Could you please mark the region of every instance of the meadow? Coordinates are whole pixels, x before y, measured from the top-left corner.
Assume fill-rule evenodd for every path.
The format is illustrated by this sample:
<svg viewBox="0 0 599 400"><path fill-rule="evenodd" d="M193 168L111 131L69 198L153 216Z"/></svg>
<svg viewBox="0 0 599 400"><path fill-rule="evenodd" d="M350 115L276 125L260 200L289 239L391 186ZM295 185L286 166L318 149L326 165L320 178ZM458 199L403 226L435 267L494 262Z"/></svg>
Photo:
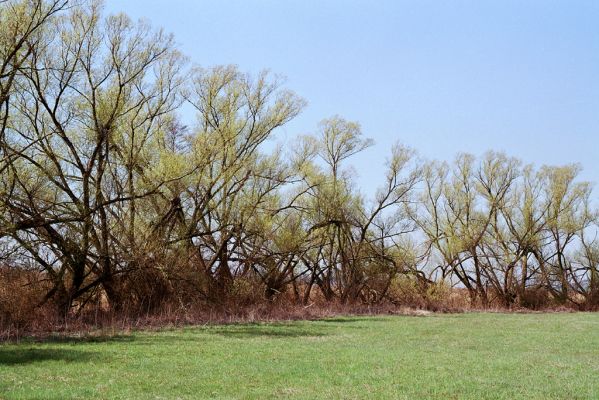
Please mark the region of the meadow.
<svg viewBox="0 0 599 400"><path fill-rule="evenodd" d="M490 313L465 313L410 316L342 317L323 320L193 327L112 335L46 339L42 341L26 340L16 343L0 345L0 398L5 399L263 399L267 398L330 399L599 399L599 314L585 313L512 314Z"/></svg>

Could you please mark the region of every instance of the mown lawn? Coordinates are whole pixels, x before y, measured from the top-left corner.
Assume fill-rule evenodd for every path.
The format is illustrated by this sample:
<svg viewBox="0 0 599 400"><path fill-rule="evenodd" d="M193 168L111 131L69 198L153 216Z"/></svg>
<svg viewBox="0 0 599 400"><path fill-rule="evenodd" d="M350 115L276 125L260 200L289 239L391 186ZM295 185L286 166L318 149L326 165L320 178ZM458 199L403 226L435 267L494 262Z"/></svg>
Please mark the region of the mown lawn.
<svg viewBox="0 0 599 400"><path fill-rule="evenodd" d="M158 332L143 332L130 335L91 340L62 340L0 345L0 399L144 399L263 398L342 399L599 399L599 314L580 313L576 314L475 314L343 318L285 323L200 327Z"/></svg>

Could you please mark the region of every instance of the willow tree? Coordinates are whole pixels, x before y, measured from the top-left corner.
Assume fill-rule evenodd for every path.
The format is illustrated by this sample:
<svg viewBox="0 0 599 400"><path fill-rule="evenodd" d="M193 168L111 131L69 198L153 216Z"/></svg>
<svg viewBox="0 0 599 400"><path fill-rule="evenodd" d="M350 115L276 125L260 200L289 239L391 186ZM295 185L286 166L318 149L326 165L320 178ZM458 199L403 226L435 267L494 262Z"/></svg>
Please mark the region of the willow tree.
<svg viewBox="0 0 599 400"><path fill-rule="evenodd" d="M579 232L580 247L573 257L571 265L572 271L571 282L572 290L583 300L579 302L579 306L584 309L595 310L599 307L599 241L597 237L597 213L595 213L594 232L593 229L584 229Z"/></svg>
<svg viewBox="0 0 599 400"><path fill-rule="evenodd" d="M511 296L512 276L510 257L518 255L511 253L506 241L502 239L505 235L500 215L515 181L519 175L518 162L503 155L490 152L486 154L477 167L475 157L467 154L458 155L451 169L445 164L432 163L426 168L424 189L420 199L421 209L412 211L412 217L426 237L429 250L439 264L434 270L441 272L441 279L457 279L460 285L468 290L472 302L480 301L485 306L491 301L489 289L506 298Z"/></svg>
<svg viewBox="0 0 599 400"><path fill-rule="evenodd" d="M577 165L567 165L560 167L545 167L541 169L540 178L543 186L544 216L546 227L545 234L545 241L536 248L535 256L539 264L542 281L555 299L561 303L571 302L580 303L571 293L573 283L579 280L573 264L573 250L581 238L585 239L585 233L596 221L596 212L591 208L590 197L592 187L589 182L580 181L576 180L581 168ZM589 244L588 239L582 244Z"/></svg>
<svg viewBox="0 0 599 400"><path fill-rule="evenodd" d="M67 5L67 0L46 1L42 0L20 0L16 1L6 1L0 2L0 138L4 135L9 114L9 104L15 82L21 76L22 70L28 67L30 62L32 53L43 44L41 40L43 33L51 23L51 19L57 14L64 10Z"/></svg>
<svg viewBox="0 0 599 400"><path fill-rule="evenodd" d="M527 304L526 295L528 289L539 289L541 283L539 279L539 265L535 259L536 249L540 248L545 239L546 224L545 213L548 204L543 201L543 183L537 170L531 165L527 165L522 170L521 176L514 184L503 203L499 206L499 217L501 225L494 221L495 238L500 244L505 265L510 269L510 274L505 276L506 293L510 290L507 286L511 286L512 295L516 292L519 305Z"/></svg>
<svg viewBox="0 0 599 400"><path fill-rule="evenodd" d="M46 298L54 298L61 312L66 314L75 299L102 287L113 306L118 307L121 301L114 277L127 266L118 254L131 249L135 230L135 200L152 195L161 186L162 182L143 182L143 168L154 161L151 147L177 102L178 71L181 58L174 48L172 38L141 23L135 24L125 15L103 17L98 3L75 6L67 14L53 19L39 36L38 45L30 49L30 62L21 71L23 78L15 82L16 88L9 107L9 117L1 149L8 159L3 177L2 202L4 223L14 241L28 251L30 259L48 274L53 286Z"/></svg>
<svg viewBox="0 0 599 400"><path fill-rule="evenodd" d="M303 255L303 264L311 273L308 289L314 284L318 285L326 299L338 298L342 302L352 302L357 300L372 301L384 298L392 277L403 268L395 252L401 244L397 239L413 230L404 211L406 203L410 201L413 190L419 178L418 168L414 165L414 151L399 145L394 146L391 157L388 161L385 185L378 190L374 200L369 202L360 195L355 193L351 170L345 169L343 163L352 156L369 147L373 141L363 138L359 124L336 117L322 121L318 135L304 138L305 147L312 148L315 167L311 176L310 195L305 202L309 239L313 244L308 252Z"/></svg>
<svg viewBox="0 0 599 400"><path fill-rule="evenodd" d="M186 99L196 109L198 122L186 139L187 149L183 153L182 171L194 171L175 185L168 186L170 207L161 222L165 226L169 226L168 241L181 243L187 248L192 268L198 272L195 276L196 288L204 298L221 303L225 300L235 277L253 267L246 246L253 234L252 229L260 215L271 213L277 192L293 175L276 153L268 155L261 146L281 127L297 115L305 102L292 92L282 89L280 81L264 72L254 78L232 66L222 66L209 69L196 69L192 76L193 85Z"/></svg>

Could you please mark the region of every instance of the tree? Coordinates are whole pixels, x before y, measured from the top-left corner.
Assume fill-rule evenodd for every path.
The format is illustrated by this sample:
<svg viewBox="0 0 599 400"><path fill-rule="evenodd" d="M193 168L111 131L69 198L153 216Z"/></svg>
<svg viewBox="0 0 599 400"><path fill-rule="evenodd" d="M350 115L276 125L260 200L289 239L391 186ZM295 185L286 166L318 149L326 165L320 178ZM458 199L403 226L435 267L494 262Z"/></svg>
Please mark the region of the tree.
<svg viewBox="0 0 599 400"><path fill-rule="evenodd" d="M505 303L510 303L512 296L512 262L504 258L518 255L510 253L507 241L503 239L505 235L500 213L519 174L517 161L500 154L490 152L486 154L478 168L475 167L475 157L465 154L460 155L456 158L450 177L446 164L431 163L426 169L425 178L425 189L421 197L422 211L412 210L412 217L418 225L427 239L429 251L435 252L442 264L434 270L440 270L442 279L455 277L468 291L472 302L481 301L484 306L490 304L489 287L493 288L496 293L503 298Z"/></svg>
<svg viewBox="0 0 599 400"><path fill-rule="evenodd" d="M0 2L0 138L4 137L9 115L10 101L15 82L20 76L23 69L28 67L33 51L41 45L40 40L43 36L43 32L51 22L54 16L64 10L68 4L67 0L44 1L40 0L20 0L18 1L8 1Z"/></svg>
<svg viewBox="0 0 599 400"><path fill-rule="evenodd" d="M263 72L255 79L238 71L237 67L227 66L208 70L198 69L193 74L193 87L186 99L198 112L198 125L188 139L189 150L185 155L185 167L194 171L178 187L171 187L170 199L172 204L179 208L179 213L168 212L163 221L177 217L177 229L172 240L186 242L189 249L194 249L193 259L201 275L197 288L205 298L217 303L225 301L236 273L242 273L248 266L249 261L241 258L249 250L243 248L254 234L246 230L263 214L268 214L280 187L290 180L293 174L276 155L269 156L261 153L260 147L279 128L296 116L302 109L304 101L291 92L280 88L280 81L269 79L268 73Z"/></svg>
<svg viewBox="0 0 599 400"><path fill-rule="evenodd" d="M360 298L364 300L384 298L392 278L399 272L403 272L395 250L399 245L399 238L413 230L404 211L407 203L411 200L412 192L420 177L419 170L414 164L414 153L411 149L398 145L394 147L389 161L385 185L378 191L374 202L367 206L361 196L351 194L353 184L349 171L342 169L342 162L370 146L373 141L363 138L358 124L346 121L338 117L321 122L319 136L303 138L308 148L312 147L314 155L327 167L322 171L313 174L311 195L307 207L310 211L308 215L310 239L316 244L303 257L303 263L312 275L309 287L314 283L318 285L326 299L339 298L341 302L353 302Z"/></svg>
<svg viewBox="0 0 599 400"><path fill-rule="evenodd" d="M576 177L581 169L578 165L569 165L561 167L542 167L540 175L543 187L544 211L544 218L546 222L545 239L536 249L535 256L540 267L541 277L546 287L561 304L568 302L579 303L570 293L572 285L577 279L569 251L576 243L577 239L585 235L596 219L596 213L592 211L590 204L591 185L587 182L576 182Z"/></svg>
<svg viewBox="0 0 599 400"><path fill-rule="evenodd" d="M68 312L74 300L102 286L113 306L118 308L120 293L113 278L125 267L122 253L133 247L135 227L135 201L155 193L163 182L143 182L142 167L155 161L151 159L152 147L177 103L181 56L174 50L171 37L142 23L134 24L124 14L102 18L98 4L74 7L67 15L55 19L45 32L56 36L55 40L45 39L42 45L30 49L30 62L17 86L10 110L10 117L1 150L8 157L1 202L6 211L4 218L10 234L47 273L54 285L46 298L54 298L62 314ZM120 237L121 228L129 237Z"/></svg>

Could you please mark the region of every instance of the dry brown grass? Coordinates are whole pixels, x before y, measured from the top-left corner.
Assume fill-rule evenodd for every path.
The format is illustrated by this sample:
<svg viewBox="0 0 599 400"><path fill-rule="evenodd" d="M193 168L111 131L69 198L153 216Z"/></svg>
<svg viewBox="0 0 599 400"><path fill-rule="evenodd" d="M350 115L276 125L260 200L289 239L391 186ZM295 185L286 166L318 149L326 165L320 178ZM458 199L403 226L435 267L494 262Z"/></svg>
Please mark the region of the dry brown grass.
<svg viewBox="0 0 599 400"><path fill-rule="evenodd" d="M102 292L98 291L92 301L76 305L66 318L59 317L52 302L39 306L48 288L42 273L2 267L0 271L0 340L16 340L24 336L43 338L49 335L66 335L111 334L136 330L192 325L311 319L317 319L345 315L399 314L421 316L436 312L494 311L501 312L569 311L576 307L557 307L549 301L548 294L540 290L530 290L526 292L526 306L507 308L496 302L484 308L477 304L472 304L465 289L453 288L443 284L422 285L415 280L401 279L394 281L385 300L375 304L356 303L344 305L337 301L326 301L319 290L312 290L309 304L302 304L291 288L271 299L266 300L263 288L258 281L237 279L224 300L217 303L188 292L192 286L178 287L166 281L155 271L146 270L130 276L127 281L120 282L128 295L118 313L111 310ZM300 285L299 292L306 289Z"/></svg>

